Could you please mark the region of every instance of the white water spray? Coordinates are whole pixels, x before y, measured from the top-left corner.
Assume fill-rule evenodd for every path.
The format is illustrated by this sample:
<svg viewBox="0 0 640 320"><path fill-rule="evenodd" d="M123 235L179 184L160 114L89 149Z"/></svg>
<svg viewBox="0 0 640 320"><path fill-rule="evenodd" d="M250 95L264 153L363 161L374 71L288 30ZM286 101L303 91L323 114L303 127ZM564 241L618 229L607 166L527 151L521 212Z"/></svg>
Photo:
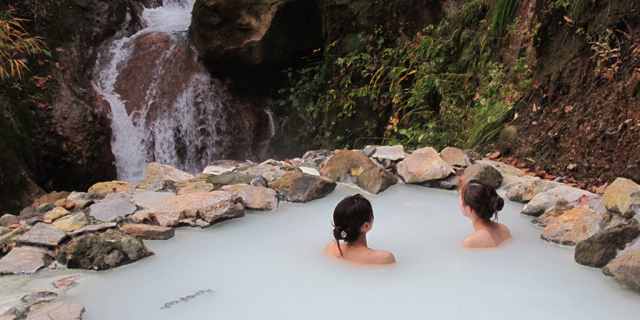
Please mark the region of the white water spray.
<svg viewBox="0 0 640 320"><path fill-rule="evenodd" d="M191 22L191 11L195 0L165 0L165 6L152 9L145 9L141 17L146 27L131 36L114 40L102 46L95 69L94 87L110 105L113 135L112 148L115 157L119 180L133 182L144 178L147 164L154 161L172 166L196 174L226 148L224 134L230 134L225 121L224 103L229 101L229 96L217 80L211 78L202 65L197 62L197 54L187 38L186 32Z"/></svg>

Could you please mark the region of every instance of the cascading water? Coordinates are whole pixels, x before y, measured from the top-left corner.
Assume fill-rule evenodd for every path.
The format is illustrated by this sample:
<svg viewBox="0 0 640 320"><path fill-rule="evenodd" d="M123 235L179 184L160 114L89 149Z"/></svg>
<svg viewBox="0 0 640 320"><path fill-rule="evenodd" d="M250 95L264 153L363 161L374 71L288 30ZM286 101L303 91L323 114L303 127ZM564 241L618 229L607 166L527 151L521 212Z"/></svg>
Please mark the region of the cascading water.
<svg viewBox="0 0 640 320"><path fill-rule="evenodd" d="M196 0L165 0L164 6L143 11L141 19L146 27L132 35L116 39L102 45L95 69L94 87L110 105L113 136L112 149L115 157L119 180L133 182L144 178L147 164L153 161L173 166L191 173L200 172L211 160L228 155L232 143L226 137L238 134L240 130L250 132L257 121L244 120L237 115L243 108L241 103L225 110L225 106L236 104L219 81L210 77L207 71L197 59L197 55L186 34L191 21L191 10ZM229 123L234 123L235 127L231 128Z"/></svg>

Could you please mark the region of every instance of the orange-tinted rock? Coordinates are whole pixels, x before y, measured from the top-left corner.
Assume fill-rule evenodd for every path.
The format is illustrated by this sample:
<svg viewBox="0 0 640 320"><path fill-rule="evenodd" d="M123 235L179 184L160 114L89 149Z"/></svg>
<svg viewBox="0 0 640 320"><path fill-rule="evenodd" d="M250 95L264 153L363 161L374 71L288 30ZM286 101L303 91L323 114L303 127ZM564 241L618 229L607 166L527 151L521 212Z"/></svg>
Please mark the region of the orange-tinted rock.
<svg viewBox="0 0 640 320"><path fill-rule="evenodd" d="M604 219L603 215L599 215L587 205L581 205L583 206L567 211L548 225L540 236L543 240L563 245L574 246L579 242L587 239L596 233L601 229L600 224Z"/></svg>

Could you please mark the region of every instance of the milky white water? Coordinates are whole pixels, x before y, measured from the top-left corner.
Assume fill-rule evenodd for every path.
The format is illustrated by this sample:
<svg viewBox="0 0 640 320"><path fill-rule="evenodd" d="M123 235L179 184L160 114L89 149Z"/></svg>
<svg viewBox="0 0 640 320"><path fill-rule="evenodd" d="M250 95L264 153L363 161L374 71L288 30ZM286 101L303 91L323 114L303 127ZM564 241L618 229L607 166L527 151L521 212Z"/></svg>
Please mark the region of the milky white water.
<svg viewBox="0 0 640 320"><path fill-rule="evenodd" d="M213 83L210 76L202 66L199 71L176 70L172 68L172 62L185 57L172 54L185 54L173 49L187 46L191 50L195 50L188 41L186 34L191 21L191 11L195 0L165 0L165 5L154 9L145 9L142 14L142 21L146 27L131 36L114 39L102 45L95 69L94 87L110 105L113 137L112 144L119 180L133 182L144 178L147 164L153 161L169 165L195 174L201 171L210 161L215 159L224 144L224 136L220 136L219 132L224 131L225 123L220 114L226 98L224 89ZM124 101L117 91L121 71L135 55L135 40L150 33L163 33L171 39L171 48L155 61L149 62L153 69L154 79L144 79L151 83L148 89L143 89L142 85L129 80L126 90L131 90L137 98L143 101L142 105ZM162 81L181 81L186 72L191 72L187 90L181 92L175 101L166 101L167 88L180 88L182 83L168 84ZM125 107L127 103L136 110L128 112ZM157 118L146 116L149 114L158 114ZM193 60L197 60L197 54L193 53Z"/></svg>
<svg viewBox="0 0 640 320"><path fill-rule="evenodd" d="M508 225L514 236L513 242L498 250L465 252L460 246L461 241L473 231L470 222L459 213L457 194L451 192L412 186L398 185L378 196L366 196L372 201L375 217L374 227L368 238L370 247L392 251L399 263L385 267L365 267L328 258L322 251L330 239L332 209L343 197L360 191L343 185L326 198L304 205L284 203L275 212L248 212L246 217L225 222L203 230L180 229L170 241L145 241L157 255L131 265L100 273L91 273L61 299L76 301L86 307L85 320L119 319L456 319L637 319L640 312L640 295L611 278L603 276L599 270L578 265L573 260L573 249L549 245L538 238L542 229L530 225L529 218L517 214L523 205L507 202L499 221ZM165 309L159 309L163 304L208 289L213 291ZM48 282L40 280L39 285L44 286Z"/></svg>

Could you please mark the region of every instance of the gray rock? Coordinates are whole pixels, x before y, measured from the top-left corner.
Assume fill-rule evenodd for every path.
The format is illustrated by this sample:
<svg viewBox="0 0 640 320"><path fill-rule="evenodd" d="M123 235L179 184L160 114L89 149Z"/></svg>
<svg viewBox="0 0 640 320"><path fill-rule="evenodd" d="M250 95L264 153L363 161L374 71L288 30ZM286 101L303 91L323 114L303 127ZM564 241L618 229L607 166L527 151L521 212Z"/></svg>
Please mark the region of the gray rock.
<svg viewBox="0 0 640 320"><path fill-rule="evenodd" d="M270 159L256 166L250 167L245 167L237 169L233 172L240 172L245 174L254 175L260 175L266 178L269 182L282 178L286 174L290 172L302 172L298 167L282 162Z"/></svg>
<svg viewBox="0 0 640 320"><path fill-rule="evenodd" d="M326 163L333 155L333 151L327 150L316 150L314 151L309 151L305 153L302 159L301 165L305 165L318 168Z"/></svg>
<svg viewBox="0 0 640 320"><path fill-rule="evenodd" d="M47 212L45 211L41 213L35 208L31 207L27 207L20 211L19 217L25 220L33 217L42 216L42 213ZM52 206L54 205L50 204L48 204Z"/></svg>
<svg viewBox="0 0 640 320"><path fill-rule="evenodd" d="M267 187L268 187L268 183L267 179L262 176L258 176L258 177L252 180L251 183L252 186Z"/></svg>
<svg viewBox="0 0 640 320"><path fill-rule="evenodd" d="M553 208L547 211L543 214L541 216L537 217L531 221L532 224L541 227L546 228L550 223L554 221L563 214L567 211L574 209L574 207L568 206L562 206L562 205Z"/></svg>
<svg viewBox="0 0 640 320"><path fill-rule="evenodd" d="M249 184L255 179L260 176L236 172L231 172L218 175L203 175L195 180L201 180L211 184L214 186L214 190L220 190L221 187L225 185L244 184Z"/></svg>
<svg viewBox="0 0 640 320"><path fill-rule="evenodd" d="M464 186L468 183L473 180L477 180L489 185L497 189L501 185L503 180L503 176L497 169L490 165L481 163L477 163L465 169L464 173L461 177L461 185Z"/></svg>
<svg viewBox="0 0 640 320"><path fill-rule="evenodd" d="M29 226L32 226L40 222L43 222L43 219L40 217L32 217L34 218L30 218L25 221L25 224Z"/></svg>
<svg viewBox="0 0 640 320"><path fill-rule="evenodd" d="M75 202L75 208L79 209L80 210L84 210L96 202L93 200L80 200L77 202Z"/></svg>
<svg viewBox="0 0 640 320"><path fill-rule="evenodd" d="M452 175L448 177L443 179L426 181L426 182L420 184L421 186L440 189L449 190L457 189L460 183L461 179L461 177L456 175Z"/></svg>
<svg viewBox="0 0 640 320"><path fill-rule="evenodd" d="M146 191L161 192L163 191L176 193L177 192L176 188L176 184L174 181L164 180L157 180L152 182L151 182L147 188L146 187Z"/></svg>
<svg viewBox="0 0 640 320"><path fill-rule="evenodd" d="M597 233L585 240L578 242L574 254L574 258L577 263L593 267L602 268L610 261L615 258L618 251L623 249L627 244L640 235L640 224L636 219L631 219L616 226Z"/></svg>
<svg viewBox="0 0 640 320"><path fill-rule="evenodd" d="M7 227L11 225L11 224L20 223L20 218L17 216L9 214L6 214L1 217L0 218L0 226Z"/></svg>
<svg viewBox="0 0 640 320"><path fill-rule="evenodd" d="M42 215L47 212L54 209L56 207L54 204L50 203L43 203L36 208L36 211L41 215Z"/></svg>
<svg viewBox="0 0 640 320"><path fill-rule="evenodd" d="M106 222L99 224L87 225L67 234L71 235L69 236L76 237L85 234L89 233L98 232L117 227L117 224L114 222Z"/></svg>
<svg viewBox="0 0 640 320"><path fill-rule="evenodd" d="M514 185L508 189L507 193L507 197L512 201L524 203L528 203L530 201L538 194L547 191L556 187L561 186L561 184L542 180L539 178L530 178L532 179L527 179L521 183Z"/></svg>
<svg viewBox="0 0 640 320"><path fill-rule="evenodd" d="M219 175L224 173L231 172L237 168L237 164L241 163L243 161L229 160L218 160L209 164L204 168L203 173L208 174Z"/></svg>
<svg viewBox="0 0 640 320"><path fill-rule="evenodd" d="M636 291L640 291L640 252L632 252L612 260L602 269L602 273L609 276L613 276L617 279Z"/></svg>
<svg viewBox="0 0 640 320"><path fill-rule="evenodd" d="M26 274L32 274L45 266L45 261L42 257L46 254L50 254L50 252L43 249L32 247L17 247L12 249L9 253L0 260L0 275L6 275L11 274L15 275Z"/></svg>
<svg viewBox="0 0 640 320"><path fill-rule="evenodd" d="M35 292L28 294L24 296L20 299L24 306L28 307L33 305L37 303L43 302L56 301L58 296L58 294L54 292L48 291L42 291L40 292Z"/></svg>
<svg viewBox="0 0 640 320"><path fill-rule="evenodd" d="M109 222L115 222L120 220L131 214L133 214L137 209L135 205L124 199L124 197L118 197L113 199L107 200L108 199L103 200L98 203L91 205L90 210L90 215L96 219L100 221Z"/></svg>
<svg viewBox="0 0 640 320"><path fill-rule="evenodd" d="M55 227L45 223L39 223L34 226L27 232L17 238L17 242L23 244L39 246L50 247L54 247L60 243L63 239L67 237L67 234L63 231Z"/></svg>
<svg viewBox="0 0 640 320"><path fill-rule="evenodd" d="M26 320L81 320L85 309L84 307L74 302L68 301L64 302L56 301L44 305L29 312L27 316Z"/></svg>
<svg viewBox="0 0 640 320"><path fill-rule="evenodd" d="M370 146L363 149L364 154L368 157L370 157L374 155L377 149L373 146Z"/></svg>
<svg viewBox="0 0 640 320"><path fill-rule="evenodd" d="M148 208L152 207L156 205L161 201L177 196L173 193L169 192L157 192L147 191L136 195L132 198L132 202L139 207L144 208Z"/></svg>
<svg viewBox="0 0 640 320"><path fill-rule="evenodd" d="M284 177L269 184L269 188L277 188L286 201L306 203L323 197L334 191L337 184L327 178L300 173L291 173L284 176Z"/></svg>
<svg viewBox="0 0 640 320"><path fill-rule="evenodd" d="M560 185L552 189L539 193L525 206L521 212L521 214L536 216L540 215L552 208L561 205L577 206L582 202L598 199L597 195L583 190L564 185Z"/></svg>
<svg viewBox="0 0 640 320"><path fill-rule="evenodd" d="M91 200L96 201L100 200L104 198L104 196L99 194L91 193L80 192L74 191L67 198L67 200L71 201L77 204L78 202L83 201Z"/></svg>
<svg viewBox="0 0 640 320"><path fill-rule="evenodd" d="M497 146L500 151L502 155L506 155L513 150L517 149L518 132L516 126L509 126L501 131L498 139Z"/></svg>
<svg viewBox="0 0 640 320"><path fill-rule="evenodd" d="M371 157L383 163L388 161L391 162L396 162L401 160L405 158L405 154L404 149L402 145L395 145L393 146L376 146L374 154Z"/></svg>

